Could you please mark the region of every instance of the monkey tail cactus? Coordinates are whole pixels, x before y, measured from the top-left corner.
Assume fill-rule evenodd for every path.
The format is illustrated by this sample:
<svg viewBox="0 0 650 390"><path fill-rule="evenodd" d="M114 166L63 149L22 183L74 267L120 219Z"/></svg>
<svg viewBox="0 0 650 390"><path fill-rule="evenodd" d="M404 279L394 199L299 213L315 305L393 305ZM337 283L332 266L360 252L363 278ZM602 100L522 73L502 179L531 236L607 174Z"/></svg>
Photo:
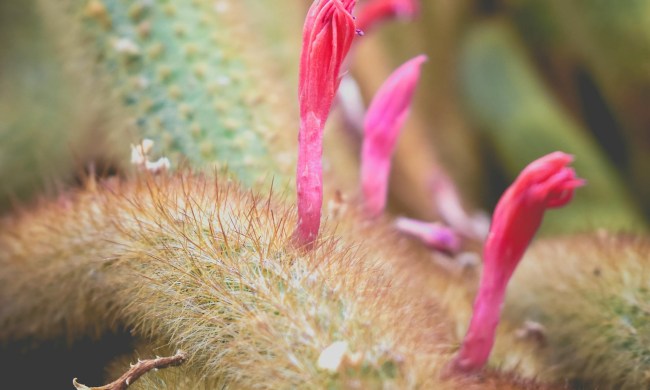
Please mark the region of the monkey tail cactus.
<svg viewBox="0 0 650 390"><path fill-rule="evenodd" d="M504 320L516 326L531 321L537 323L543 329L541 342L523 339L508 342L506 348L516 345L532 346L530 353L539 367L537 371L540 377L558 381L570 381L584 388L621 389L643 389L650 385L647 373L650 368L650 322L648 281L650 277L650 242L646 236L624 233L600 231L595 234L579 234L538 240L532 245L511 283L504 311Z"/></svg>
<svg viewBox="0 0 650 390"><path fill-rule="evenodd" d="M296 176L297 202L253 185L265 173L280 174L281 149L274 142L288 126L268 118L288 118L291 104L274 95L273 79L257 56L245 57L231 32L250 29L240 23L248 4L262 4L262 0L223 1L193 0L167 1L70 0L60 3L38 0L40 11L54 32L70 31L70 36L49 35L62 43L61 55L88 72L78 74L96 88L103 104L112 107L131 133L132 159L140 171L132 176L97 181L91 176L85 185L0 220L0 340L36 340L104 333L110 327L125 327L137 340L137 353L179 352L178 368L146 374L134 388L338 388L539 389L547 387L500 370L481 370L490 356L508 283L548 209L566 205L582 182L568 166L573 157L557 151L527 166L498 203L485 247L483 272L469 329L456 357L451 346L459 344L450 310L464 311L467 280L454 280L436 266L444 259L402 239L397 231L434 232L431 242L453 253L460 247L455 232L402 219L394 223L378 218L368 222L368 207L350 205L321 227L322 189L322 137L346 55L359 28L352 15L355 0L315 0L304 24L299 80L299 150ZM646 313L647 244L592 238L554 242L535 250L539 265L554 257L586 265L578 275L590 274L604 282L593 284L565 269L556 271L564 285L547 287L534 266L516 287L520 297L535 295L529 307L516 300L505 316L513 322L536 314L547 327L552 350L539 353L551 366L560 362L565 378L585 377L631 388L647 385ZM409 61L390 78L391 92L380 91L369 113L365 177L380 172L384 181L397 133L405 119L424 56ZM388 14L417 13L417 1L378 1L365 3L366 29ZM441 202L455 207L443 217L464 228L464 236L482 237L469 222L449 190ZM220 173L216 177L183 169L186 164L200 172L227 165L237 180ZM379 201L367 201L376 216L385 207L385 180L378 188ZM588 246L595 242L604 246L593 261ZM632 258L627 267L618 263L622 253ZM565 326L576 312L586 318ZM170 157L150 162L149 152ZM473 92L476 80L468 74L467 88ZM610 263L599 268L596 262L604 258ZM576 353L565 352L564 345L575 347ZM503 128L518 128L507 120Z"/></svg>
<svg viewBox="0 0 650 390"><path fill-rule="evenodd" d="M294 209L270 194L259 196L233 183L179 173L141 178L136 182L105 181L7 220L0 227L0 305L0 339L69 332L76 335L111 324L125 326L154 349L159 346L186 351L189 360L180 368L187 376L168 377L168 388L230 387L239 388L348 388L352 387L509 389L526 388L526 383L506 374L487 373L487 382L470 377L440 379L440 372L449 358L454 337L446 313L435 299L423 293L431 278L417 259L422 253L398 240L389 225L359 223L363 216L352 211L337 221L338 228L325 225L322 243L309 252L295 247L291 235L297 217ZM445 286L442 277L435 285Z"/></svg>

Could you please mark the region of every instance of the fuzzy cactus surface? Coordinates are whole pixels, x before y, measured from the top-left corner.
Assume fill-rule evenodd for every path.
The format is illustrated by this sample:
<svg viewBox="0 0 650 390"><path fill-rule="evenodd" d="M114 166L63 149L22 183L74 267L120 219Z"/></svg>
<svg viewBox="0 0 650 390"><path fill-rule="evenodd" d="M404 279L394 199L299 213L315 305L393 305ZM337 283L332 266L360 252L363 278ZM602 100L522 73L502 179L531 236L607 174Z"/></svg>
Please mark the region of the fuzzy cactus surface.
<svg viewBox="0 0 650 390"><path fill-rule="evenodd" d="M540 324L542 343L535 343L534 354L542 363L541 377L569 378L578 385L585 387L632 389L646 388L650 382L646 375L649 363L648 338L650 334L648 306L648 270L647 261L650 256L650 248L647 237L625 234L614 234L603 231L598 234L572 236L537 242L522 262L522 266L511 285L512 293L505 306L505 316L509 321L523 325L526 321ZM552 280L538 276L553 274Z"/></svg>
<svg viewBox="0 0 650 390"><path fill-rule="evenodd" d="M536 384L506 374L490 373L485 377L453 377L441 380L442 365L449 359L454 336L443 307L420 292L431 278L409 243L400 242L388 226L358 222L352 211L325 228L318 248L307 253L291 246L291 234L296 222L295 210L277 200L273 194L257 195L234 184L188 175L143 178L136 183L100 182L3 223L0 233L1 295L0 339L66 334L69 338L123 324L152 345L183 349L190 357L185 369L198 380L183 387L210 386L281 388L299 387L372 388L537 388ZM335 342L344 342L347 348L321 362L324 351ZM444 291L445 282L441 277L437 289ZM28 289L31 295L19 294Z"/></svg>

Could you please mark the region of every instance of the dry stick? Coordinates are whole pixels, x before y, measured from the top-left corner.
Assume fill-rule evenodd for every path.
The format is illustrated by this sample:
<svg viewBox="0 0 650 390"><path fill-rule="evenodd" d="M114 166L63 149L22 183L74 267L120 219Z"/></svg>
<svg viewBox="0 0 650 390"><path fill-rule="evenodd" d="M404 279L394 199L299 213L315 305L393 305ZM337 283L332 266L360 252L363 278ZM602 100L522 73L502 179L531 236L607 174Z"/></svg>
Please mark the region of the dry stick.
<svg viewBox="0 0 650 390"><path fill-rule="evenodd" d="M73 379L73 384L77 390L124 390L143 375L154 369L161 369L182 364L187 358L185 352L179 350L174 356L166 357L160 357L153 359L143 360L139 360L135 365L131 365L130 369L119 378L109 384L99 387L89 387L78 383L76 378Z"/></svg>

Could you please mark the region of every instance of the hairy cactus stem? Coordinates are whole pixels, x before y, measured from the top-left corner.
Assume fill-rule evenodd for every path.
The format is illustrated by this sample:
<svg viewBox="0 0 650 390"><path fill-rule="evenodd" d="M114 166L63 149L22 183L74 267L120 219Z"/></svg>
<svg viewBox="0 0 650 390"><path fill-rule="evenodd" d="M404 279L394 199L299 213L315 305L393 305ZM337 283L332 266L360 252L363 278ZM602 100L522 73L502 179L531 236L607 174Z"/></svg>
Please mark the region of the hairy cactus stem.
<svg viewBox="0 0 650 390"><path fill-rule="evenodd" d="M79 337L94 326L123 325L149 344L184 350L189 358L180 369L190 378L198 378L195 385L220 383L220 387L247 388L347 388L356 384L364 388L436 388L509 389L526 388L513 377L491 372L489 385L470 377L440 379L439 373L449 359L454 337L447 315L434 295L422 294L434 277L436 288L443 288L446 279L432 276L430 263L418 261L424 252L397 238L389 224L364 223L363 213L351 209L336 220L337 228L325 224L320 245L307 253L292 245L291 235L296 219L295 209L274 197L258 196L234 183L180 173L147 176L134 182L105 181L88 190L69 195L66 202L50 202L0 224L0 327L2 340L70 332ZM148 373L137 382L149 383L148 378L170 378L165 371ZM164 384L170 388L187 388L178 377Z"/></svg>

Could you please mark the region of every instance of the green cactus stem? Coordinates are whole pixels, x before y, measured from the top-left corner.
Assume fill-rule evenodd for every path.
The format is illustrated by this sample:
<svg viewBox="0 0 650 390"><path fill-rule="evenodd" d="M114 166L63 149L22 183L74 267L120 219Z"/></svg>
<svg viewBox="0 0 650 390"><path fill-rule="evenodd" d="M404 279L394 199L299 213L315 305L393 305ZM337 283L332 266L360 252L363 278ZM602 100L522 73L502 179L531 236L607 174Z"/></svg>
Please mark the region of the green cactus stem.
<svg viewBox="0 0 650 390"><path fill-rule="evenodd" d="M168 156L175 167L188 165L197 170L212 170L225 167L244 183L251 185L274 174L288 174L293 161L282 152L288 138L278 130L286 128L295 113L294 105L283 99L289 95L275 76L274 65L265 65L273 56L272 49L256 50L267 41L263 36L264 31L256 31L248 26L246 11L242 4L232 1L213 2L188 0L164 2L103 0L71 1L60 4L40 0L40 10L50 29L61 43L64 61L75 61L82 71L78 77L96 78L97 93L103 97L107 105L117 106L126 118L125 124L131 127L130 144L145 138L154 140L154 154Z"/></svg>

